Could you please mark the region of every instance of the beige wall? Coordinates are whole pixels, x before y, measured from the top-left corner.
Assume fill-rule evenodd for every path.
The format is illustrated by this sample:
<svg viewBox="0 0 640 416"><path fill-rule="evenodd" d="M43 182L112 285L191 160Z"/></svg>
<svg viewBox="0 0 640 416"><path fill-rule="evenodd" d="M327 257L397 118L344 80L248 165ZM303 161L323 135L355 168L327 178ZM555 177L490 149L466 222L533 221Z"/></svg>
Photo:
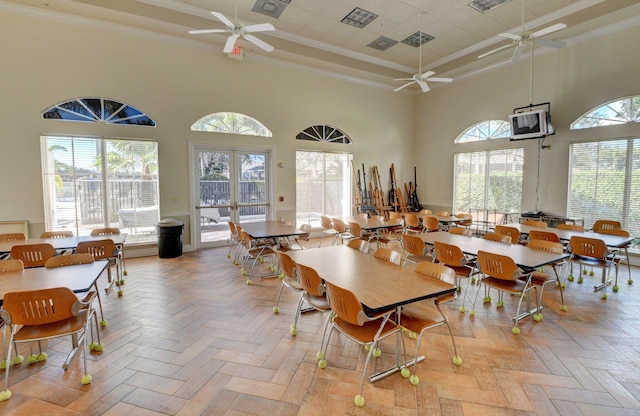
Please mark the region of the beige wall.
<svg viewBox="0 0 640 416"><path fill-rule="evenodd" d="M496 119L506 120L514 108L530 104L530 61L526 59L519 63L490 73L463 80L456 80L445 88L437 88L428 94L420 96L417 104L415 153L427 184L419 189L420 202L432 206L451 207L453 199L453 160L455 152L468 152L492 148L525 147L525 164L522 209L527 210L537 208L543 211L566 214L569 144L574 141L615 137L640 137L640 124L576 131L569 131L569 124L592 108L614 99L640 94L640 56L637 52L637 40L640 36L640 28L635 28L534 57L534 72L533 103L550 102L556 135L549 137L545 143L552 146L547 150L538 150L538 139L511 143L509 139L453 145L454 139L468 127L483 120ZM540 158L538 195L536 189L538 183L538 154Z"/></svg>

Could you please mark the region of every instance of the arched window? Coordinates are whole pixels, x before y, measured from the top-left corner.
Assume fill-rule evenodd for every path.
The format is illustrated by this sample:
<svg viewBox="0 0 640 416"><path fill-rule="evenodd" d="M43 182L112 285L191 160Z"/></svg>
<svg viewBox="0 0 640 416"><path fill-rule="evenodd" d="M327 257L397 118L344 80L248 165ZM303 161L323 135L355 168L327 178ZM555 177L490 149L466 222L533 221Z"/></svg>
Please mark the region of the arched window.
<svg viewBox="0 0 640 416"><path fill-rule="evenodd" d="M253 118L243 114L228 112L220 112L207 115L195 122L191 127L192 131L212 132L234 134L267 137L272 137L272 133L265 125Z"/></svg>
<svg viewBox="0 0 640 416"><path fill-rule="evenodd" d="M46 119L55 119L71 121L88 122L112 124L121 124L150 126L154 127L157 124L145 114L134 107L111 99L91 97L84 97L71 100L57 104L43 112L42 117Z"/></svg>
<svg viewBox="0 0 640 416"><path fill-rule="evenodd" d="M613 125L617 125L635 122L640 122L640 96L632 96L611 101L595 108L589 111L580 117L569 126L571 130L583 129L597 127Z"/></svg>
<svg viewBox="0 0 640 416"><path fill-rule="evenodd" d="M470 127L461 134L455 139L454 144L495 139L504 138L509 138L511 134L509 123L503 120L489 120L487 121L483 121Z"/></svg>
<svg viewBox="0 0 640 416"><path fill-rule="evenodd" d="M340 130L335 127L327 125L315 125L307 128L296 135L296 140L304 140L326 142L345 144L351 144L352 142L348 136Z"/></svg>

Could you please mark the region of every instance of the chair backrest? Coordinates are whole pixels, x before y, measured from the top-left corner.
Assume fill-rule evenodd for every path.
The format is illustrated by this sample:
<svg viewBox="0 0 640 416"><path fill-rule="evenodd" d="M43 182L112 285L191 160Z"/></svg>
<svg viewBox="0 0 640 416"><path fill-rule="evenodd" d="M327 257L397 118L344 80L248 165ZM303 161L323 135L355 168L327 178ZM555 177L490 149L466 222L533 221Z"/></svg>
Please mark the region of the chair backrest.
<svg viewBox="0 0 640 416"><path fill-rule="evenodd" d="M362 235L362 231L361 227L358 223L354 222L349 222L349 229L352 235L353 235L356 237L361 237Z"/></svg>
<svg viewBox="0 0 640 416"><path fill-rule="evenodd" d="M382 215L372 215L371 218L372 221L379 222L383 222L385 221L385 217Z"/></svg>
<svg viewBox="0 0 640 416"><path fill-rule="evenodd" d="M380 247L382 248L378 248L374 254L375 257L396 265L400 265L402 262L402 254L396 251L385 247Z"/></svg>
<svg viewBox="0 0 640 416"><path fill-rule="evenodd" d="M593 230L594 232L598 232L603 229L622 229L621 224L619 221L611 220L596 220L593 226Z"/></svg>
<svg viewBox="0 0 640 416"><path fill-rule="evenodd" d="M356 217L360 219L366 220L368 218L368 214L366 212L363 212L356 214L355 218Z"/></svg>
<svg viewBox="0 0 640 416"><path fill-rule="evenodd" d="M230 229L230 234L232 237L233 238L237 238L237 232L235 223L231 222L233 221L228 221L229 231Z"/></svg>
<svg viewBox="0 0 640 416"><path fill-rule="evenodd" d="M393 211L390 211L389 214L390 219L402 219L402 217L401 213Z"/></svg>
<svg viewBox="0 0 640 416"><path fill-rule="evenodd" d="M3 311L2 315L7 318L7 322L16 325L39 325L52 323L64 320L74 316L74 305L78 301L77 297L72 290L66 287L59 287L46 289L5 293L3 300Z"/></svg>
<svg viewBox="0 0 640 416"><path fill-rule="evenodd" d="M426 245L424 241L419 237L415 235L407 234L402 234L402 241L404 250L411 254L416 255L423 255L425 250Z"/></svg>
<svg viewBox="0 0 640 416"><path fill-rule="evenodd" d="M26 240L26 235L23 233L2 233L4 234L0 234L0 241L11 241Z"/></svg>
<svg viewBox="0 0 640 416"><path fill-rule="evenodd" d="M36 267L42 267L48 259L56 255L56 251L52 245L47 243L42 244L14 245L11 250L11 258L22 260L25 268Z"/></svg>
<svg viewBox="0 0 640 416"><path fill-rule="evenodd" d="M628 231L621 229L614 229L602 228L597 232L600 234L615 235L625 237L630 237L630 233Z"/></svg>
<svg viewBox="0 0 640 416"><path fill-rule="evenodd" d="M473 223L473 217L471 214L465 213L457 213L455 217L464 219L464 221L458 222L458 224L464 227L471 226Z"/></svg>
<svg viewBox="0 0 640 416"><path fill-rule="evenodd" d="M454 245L436 241L434 243L435 256L435 260L440 263L450 266L456 267L457 266L464 266L467 262L467 258L459 247Z"/></svg>
<svg viewBox="0 0 640 416"><path fill-rule="evenodd" d="M417 214L420 216L432 215L432 210L428 209L423 209Z"/></svg>
<svg viewBox="0 0 640 416"><path fill-rule="evenodd" d="M585 228L583 226L575 224L570 224L562 223L557 226L558 229L563 230L568 230L581 232L585 232Z"/></svg>
<svg viewBox="0 0 640 416"><path fill-rule="evenodd" d="M538 250L555 253L559 254L564 252L564 248L562 244L558 242L551 241L545 240L541 240L530 240L527 245L527 247Z"/></svg>
<svg viewBox="0 0 640 416"><path fill-rule="evenodd" d="M483 239L500 242L506 244L512 244L512 241L511 236L502 234L494 233L488 233L483 235Z"/></svg>
<svg viewBox="0 0 640 416"><path fill-rule="evenodd" d="M439 216L445 217L450 216L450 212L448 211L439 211L434 215Z"/></svg>
<svg viewBox="0 0 640 416"><path fill-rule="evenodd" d="M433 216L424 216L423 218L422 216L424 230L428 232L433 231L437 231L439 228L439 222L437 218Z"/></svg>
<svg viewBox="0 0 640 416"><path fill-rule="evenodd" d="M548 241L555 242L559 243L560 241L558 235L554 233L549 231L535 230L530 230L529 235L529 240L543 240Z"/></svg>
<svg viewBox="0 0 640 416"><path fill-rule="evenodd" d="M451 284L453 287L456 283L456 278L455 271L449 267L442 263L436 263L425 261L426 262L421 262L416 265L415 271L420 274L428 277L434 279L442 281Z"/></svg>
<svg viewBox="0 0 640 416"><path fill-rule="evenodd" d="M515 263L510 257L493 253L482 251L478 251L477 261L480 271L486 275L497 279L506 280L515 280L522 276L517 265Z"/></svg>
<svg viewBox="0 0 640 416"><path fill-rule="evenodd" d="M321 278L318 274L316 270L310 267L298 264L295 264L296 271L300 284L305 291L311 295L316 296L322 296L326 293L326 288Z"/></svg>
<svg viewBox="0 0 640 416"><path fill-rule="evenodd" d="M55 256L50 258L46 261L44 266L48 268L64 267L67 266L85 264L89 264L94 262L94 257L89 253L71 253L73 254Z"/></svg>
<svg viewBox="0 0 640 416"><path fill-rule="evenodd" d="M548 226L548 224L546 222L538 220L528 219L524 222L525 225L543 228L547 228Z"/></svg>
<svg viewBox="0 0 640 416"><path fill-rule="evenodd" d="M40 238L62 238L73 237L74 235L72 231L47 231L43 232L40 236Z"/></svg>
<svg viewBox="0 0 640 416"><path fill-rule="evenodd" d="M369 242L363 239L359 238L355 238L348 243L348 247L356 249L364 253L368 253L369 247Z"/></svg>
<svg viewBox="0 0 640 416"><path fill-rule="evenodd" d="M603 240L578 236L572 236L569 242L570 251L575 255L583 257L587 257L601 259L605 259L610 253L606 245Z"/></svg>
<svg viewBox="0 0 640 416"><path fill-rule="evenodd" d="M88 241L83 241L79 242L76 249L76 253L88 253L92 255L95 260L113 259L117 254L117 250L115 244L113 240L107 239L102 240Z"/></svg>
<svg viewBox="0 0 640 416"><path fill-rule="evenodd" d="M294 272L296 265L289 255L283 252L279 251L274 251L278 259L279 267L280 271L286 276L290 278L295 278Z"/></svg>
<svg viewBox="0 0 640 416"><path fill-rule="evenodd" d="M305 233L304 235L300 235L296 238L303 239L307 239L310 237L310 233L312 228L310 224L305 223L300 226L299 229Z"/></svg>
<svg viewBox="0 0 640 416"><path fill-rule="evenodd" d="M325 229L329 229L333 228L331 218L330 218L326 216L321 216L321 226Z"/></svg>
<svg viewBox="0 0 640 416"><path fill-rule="evenodd" d="M459 227L454 226L449 228L448 232L452 234L462 235L471 237L472 236L472 232L471 230L467 228Z"/></svg>
<svg viewBox="0 0 640 416"><path fill-rule="evenodd" d="M90 233L91 236L96 236L115 235L119 235L121 231L117 228L109 227L105 228L100 228L92 230Z"/></svg>
<svg viewBox="0 0 640 416"><path fill-rule="evenodd" d="M351 291L335 285L329 282L325 282L327 290L327 297L332 311L341 319L354 325L361 326L366 322L371 320L364 312L362 305L355 295Z"/></svg>
<svg viewBox="0 0 640 416"><path fill-rule="evenodd" d="M335 218L334 220L333 218L333 226L336 231L340 233L344 233L348 230L347 229L345 222L343 220Z"/></svg>
<svg viewBox="0 0 640 416"><path fill-rule="evenodd" d="M416 214L412 213L405 213L404 218L406 226L413 227L417 227L420 225L420 221L418 216Z"/></svg>
<svg viewBox="0 0 640 416"><path fill-rule="evenodd" d="M520 237L520 233L518 229L514 227L500 225L496 225L495 228L495 232L498 234L507 235L511 237L512 243L516 243L519 241Z"/></svg>
<svg viewBox="0 0 640 416"><path fill-rule="evenodd" d="M6 259L4 260L0 260L0 273L3 272L16 271L23 270L24 266L21 260L17 259Z"/></svg>

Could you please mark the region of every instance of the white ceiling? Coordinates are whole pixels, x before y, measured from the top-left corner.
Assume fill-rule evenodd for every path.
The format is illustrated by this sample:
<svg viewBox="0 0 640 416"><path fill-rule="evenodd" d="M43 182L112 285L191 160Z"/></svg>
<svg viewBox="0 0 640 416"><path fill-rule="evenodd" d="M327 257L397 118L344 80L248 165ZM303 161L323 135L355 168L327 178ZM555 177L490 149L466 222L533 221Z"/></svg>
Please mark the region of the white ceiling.
<svg viewBox="0 0 640 416"><path fill-rule="evenodd" d="M402 84L392 79L410 76L418 71L418 49L404 44L400 41L419 30L436 38L422 46L422 71L433 70L439 76L462 78L511 63L512 47L480 60L476 56L512 41L496 35L506 32L522 35L522 1L524 1L525 34L558 23L564 23L569 27L544 37L574 44L607 33L640 24L640 2L636 0L512 0L484 14L468 6L469 0L290 0L278 19L251 11L257 0L0 0L0 10L49 16L53 18L111 27L120 30L124 28L144 34L211 49L213 53L221 53L226 39L226 34L211 34L189 35L187 31L197 29L224 29L223 25L209 11L218 11L235 21L243 25L271 22L277 30L256 35L276 48L270 54L241 39L238 45L244 48L247 65L252 60L267 60L391 89ZM340 22L355 6L379 15L369 24L361 29ZM399 42L383 51L366 46L382 35ZM536 47L536 54L549 51L542 47ZM525 52L520 59L528 59L530 55ZM410 92L418 92L418 88L406 88ZM277 4L283 0L269 0Z"/></svg>

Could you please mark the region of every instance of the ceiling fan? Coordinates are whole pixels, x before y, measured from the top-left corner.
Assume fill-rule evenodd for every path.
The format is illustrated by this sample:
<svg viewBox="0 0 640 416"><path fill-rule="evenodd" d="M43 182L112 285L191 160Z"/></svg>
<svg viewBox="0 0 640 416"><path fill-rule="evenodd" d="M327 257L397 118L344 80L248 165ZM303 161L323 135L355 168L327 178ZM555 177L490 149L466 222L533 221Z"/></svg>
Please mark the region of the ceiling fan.
<svg viewBox="0 0 640 416"><path fill-rule="evenodd" d="M231 53L235 45L237 39L241 37L268 52L275 50L272 46L253 35L251 33L275 30L274 26L269 23L257 24L245 26L236 25L224 15L218 12L212 11L211 13L227 27L224 29L216 29L192 30L187 33L192 34L215 33L228 33L229 35L223 50L224 53ZM235 20L237 21L237 15Z"/></svg>
<svg viewBox="0 0 640 416"><path fill-rule="evenodd" d="M418 73L414 74L411 78L404 78L394 79L394 81L410 81L395 89L396 92L400 90L413 84L418 84L423 92L431 91L426 81L435 82L445 82L449 83L454 80L451 78L431 77L436 73L433 71L428 71L420 74L422 67L422 33L421 29L422 25L420 24L419 39L419 60ZM419 15L421 23L422 23L422 12L420 12Z"/></svg>
<svg viewBox="0 0 640 416"><path fill-rule="evenodd" d="M562 41L539 39L542 37L549 34L563 29L567 27L567 25L562 23L558 23L539 30L532 33L525 33L525 27L524 11L525 9L524 0L522 0L522 31L520 35L508 33L501 33L497 35L512 40L512 43L489 51L478 56L478 58L483 58L498 52L516 46L512 57L511 62L517 61L525 47L530 44L540 45L555 48L562 48L567 44Z"/></svg>

